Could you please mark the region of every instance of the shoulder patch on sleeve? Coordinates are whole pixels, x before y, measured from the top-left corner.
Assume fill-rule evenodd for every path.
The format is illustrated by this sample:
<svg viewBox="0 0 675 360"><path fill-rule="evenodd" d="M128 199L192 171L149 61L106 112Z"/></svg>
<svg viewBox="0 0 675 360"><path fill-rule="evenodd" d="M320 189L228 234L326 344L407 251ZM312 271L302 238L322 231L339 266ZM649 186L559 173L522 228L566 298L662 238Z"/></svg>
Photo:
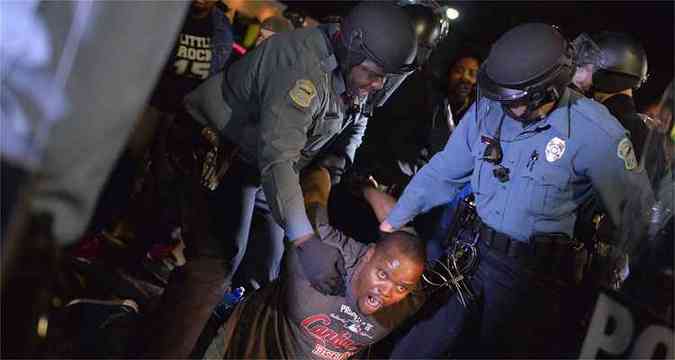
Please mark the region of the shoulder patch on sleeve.
<svg viewBox="0 0 675 360"><path fill-rule="evenodd" d="M630 171L637 169L638 162L631 141L625 136L619 143L617 149L617 156L623 160L625 165L625 168Z"/></svg>
<svg viewBox="0 0 675 360"><path fill-rule="evenodd" d="M301 79L296 81L295 85L293 87L289 92L289 96L294 104L302 109L305 109L309 107L313 99L317 94L317 90L314 84L311 80Z"/></svg>

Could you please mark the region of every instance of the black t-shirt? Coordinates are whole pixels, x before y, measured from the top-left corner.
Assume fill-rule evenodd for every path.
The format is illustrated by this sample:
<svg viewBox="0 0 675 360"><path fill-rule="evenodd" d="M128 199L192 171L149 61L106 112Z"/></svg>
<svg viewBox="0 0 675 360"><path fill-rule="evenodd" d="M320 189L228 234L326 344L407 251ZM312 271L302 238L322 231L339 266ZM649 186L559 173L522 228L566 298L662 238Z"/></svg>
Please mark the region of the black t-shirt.
<svg viewBox="0 0 675 360"><path fill-rule="evenodd" d="M173 49L152 95L151 104L165 111L175 111L185 95L194 89L211 75L222 70L231 51L232 41L232 34L230 24L222 9L216 7L206 16L197 18L189 14L185 18Z"/></svg>
<svg viewBox="0 0 675 360"><path fill-rule="evenodd" d="M379 311L371 316L360 313L351 289L350 282L359 260L366 253L367 245L357 242L329 226L326 220L325 211L320 211L318 229L323 242L331 245L336 250L334 254L304 254L301 256L318 256L331 262L339 255L344 261L346 292L337 296L327 295L315 289L306 278L298 258L299 252L291 244L286 250L283 273L278 280L256 292L238 307L207 351L206 356L210 358L298 358L335 360L347 359L383 338L402 322L417 311L422 301L421 294L412 294L403 301Z"/></svg>

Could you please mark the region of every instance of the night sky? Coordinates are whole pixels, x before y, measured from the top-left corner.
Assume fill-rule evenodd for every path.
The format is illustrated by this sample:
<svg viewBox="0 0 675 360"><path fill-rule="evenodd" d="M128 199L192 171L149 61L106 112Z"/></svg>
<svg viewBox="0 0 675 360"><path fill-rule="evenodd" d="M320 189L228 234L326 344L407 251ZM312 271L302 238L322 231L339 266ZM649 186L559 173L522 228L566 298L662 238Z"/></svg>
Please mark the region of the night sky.
<svg viewBox="0 0 675 360"><path fill-rule="evenodd" d="M444 1L460 11L460 18L453 22L453 34L438 48L432 63L443 68L463 46L481 49L487 54L490 45L501 34L519 23L536 21L557 25L568 38L572 39L582 32L593 32L605 30L630 33L641 41L647 51L650 77L648 81L635 95L639 108L657 100L664 89L673 78L674 52L673 19L674 5L673 1L541 1ZM316 19L331 15L345 15L356 2L346 1L283 1L292 9L300 9Z"/></svg>

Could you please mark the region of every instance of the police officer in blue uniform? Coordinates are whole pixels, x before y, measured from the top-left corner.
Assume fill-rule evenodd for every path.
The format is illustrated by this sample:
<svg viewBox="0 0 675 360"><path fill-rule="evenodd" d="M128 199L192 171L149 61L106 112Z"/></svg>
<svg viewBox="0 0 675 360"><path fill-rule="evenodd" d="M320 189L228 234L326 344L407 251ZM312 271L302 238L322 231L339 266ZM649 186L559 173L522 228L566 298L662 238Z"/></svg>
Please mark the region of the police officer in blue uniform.
<svg viewBox="0 0 675 360"><path fill-rule="evenodd" d="M346 19L341 31L324 27L305 28L277 35L263 43L222 73L211 78L185 98L185 112L178 115L177 121L194 122L213 128L219 133L219 148L232 149L220 157L228 159L229 167L216 189L208 194L209 214L197 214L208 222L205 236L194 236L195 229L183 229L194 233L186 243L187 264L173 273L163 297L154 326L154 339L145 356L181 358L187 357L212 310L222 296L223 288L229 285L246 249L253 207L266 206L270 215L268 219L282 228L287 239L293 242L304 241L316 236L307 216L299 183L300 172L319 156L331 155L343 162L350 162L365 130L365 120L345 116L349 109L360 106L368 95L382 88L392 74L404 74L411 71L416 49L415 33L410 21L401 9L391 4L365 2L355 7Z"/></svg>
<svg viewBox="0 0 675 360"><path fill-rule="evenodd" d="M573 41L576 51L575 61L577 69L571 83L587 95L603 104L629 133L639 165L644 166L650 179L653 179L652 173L655 168L662 168L664 158L652 159L661 164L655 166L654 161L643 162L642 157L649 132L644 115L637 113L633 95L648 79L648 60L644 47L630 34L603 31L598 33L588 34L582 33ZM586 272L586 281L588 285L595 284L616 289L620 287L629 271L626 260L627 252L621 248L619 239L614 239L607 233L601 207L596 198L592 198L582 206L577 218L576 235L586 243L586 248L596 250ZM659 153L651 152L649 160Z"/></svg>
<svg viewBox="0 0 675 360"><path fill-rule="evenodd" d="M648 191L647 179L638 166L627 132L604 107L567 87L574 73L573 48L555 28L542 23L529 23L517 26L501 36L492 47L488 58L479 69L479 99L465 115L443 151L439 153L413 178L389 216L381 225L383 232L398 229L416 216L450 200L465 184L470 183L474 191L477 212L480 219L475 239L481 261L469 282L476 299L467 311L452 300L432 316L421 320L395 347L391 357L434 357L450 350L456 356L467 355L485 358L504 357L559 357L574 356L574 309L567 309L570 283L575 279L569 260L576 256L572 237L577 207L590 196L597 193L615 229L622 226L621 208L626 204L630 192ZM473 342L461 337L469 327L464 325L473 325ZM458 343L471 344L466 353L458 353Z"/></svg>

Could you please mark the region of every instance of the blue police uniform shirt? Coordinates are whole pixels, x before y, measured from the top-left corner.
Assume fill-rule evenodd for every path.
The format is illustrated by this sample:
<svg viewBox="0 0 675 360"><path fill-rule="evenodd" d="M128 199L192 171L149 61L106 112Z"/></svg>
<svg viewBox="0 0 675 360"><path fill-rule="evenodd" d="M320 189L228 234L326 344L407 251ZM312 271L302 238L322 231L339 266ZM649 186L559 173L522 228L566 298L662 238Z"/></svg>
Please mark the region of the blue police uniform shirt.
<svg viewBox="0 0 675 360"><path fill-rule="evenodd" d="M413 178L387 219L394 228L402 226L416 215L448 201L469 181L475 193L477 211L482 221L494 229L518 240L527 241L532 235L540 233L563 233L572 236L578 206L593 194L599 196L612 223L621 228L621 212L629 199L629 193L648 188L647 176L638 166L626 131L604 106L568 88L553 111L544 119L526 126L505 114L499 103L484 98L480 98L477 115L475 102L466 114L444 148ZM502 116L504 120L501 129L502 165L510 170L509 180L503 183L492 174L495 165L482 159L487 144L480 140L483 135L494 139Z"/></svg>

